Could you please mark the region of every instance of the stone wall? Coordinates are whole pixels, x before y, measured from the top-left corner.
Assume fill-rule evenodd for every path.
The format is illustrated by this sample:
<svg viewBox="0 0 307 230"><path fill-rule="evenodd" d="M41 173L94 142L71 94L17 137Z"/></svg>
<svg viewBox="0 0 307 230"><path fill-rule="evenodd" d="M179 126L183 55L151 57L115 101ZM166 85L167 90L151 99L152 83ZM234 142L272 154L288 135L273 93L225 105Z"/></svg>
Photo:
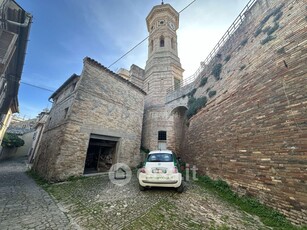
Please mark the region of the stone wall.
<svg viewBox="0 0 307 230"><path fill-rule="evenodd" d="M208 96L209 90L215 90L217 94L209 100L208 105L190 119L185 141L183 160L198 167L200 173L225 180L238 192L256 196L263 202L277 209L286 215L295 224L307 224L307 134L307 83L306 62L307 58L306 21L306 7L303 1L287 1L259 0L247 14L244 22L228 42L219 50L219 54L207 67L198 80L199 83L202 77L208 77L208 83L202 87L195 83L196 90L195 97ZM255 36L257 30L262 22L264 31L269 25L272 29L275 23L279 24L278 29L272 33L272 40L265 42L267 35L263 32ZM222 63L222 72L218 81L212 76L211 71L217 63ZM279 7L282 14L280 18L271 13ZM265 15L273 15L266 19ZM225 60L229 54L231 59Z"/></svg>
<svg viewBox="0 0 307 230"><path fill-rule="evenodd" d="M48 125L42 139L38 155L35 161L34 169L47 179L52 180L64 180L71 176L78 176L83 174L85 161L89 142L91 134L118 137L119 141L116 154L116 161L120 163L125 163L132 167L137 165L140 161L140 145L145 93L140 89L126 80L115 74L92 59L84 58L84 67L76 89L72 94L68 96L66 101L71 101L69 108L69 112L65 118L56 125ZM51 118L54 115L53 111L57 111L57 108L61 109L64 106L60 104L55 104L50 113Z"/></svg>
<svg viewBox="0 0 307 230"><path fill-rule="evenodd" d="M144 83L145 72L144 69L141 68L136 65L132 64L134 65L131 65L129 73L130 75L130 82L134 84L140 88L144 90L143 87L145 86L143 85Z"/></svg>

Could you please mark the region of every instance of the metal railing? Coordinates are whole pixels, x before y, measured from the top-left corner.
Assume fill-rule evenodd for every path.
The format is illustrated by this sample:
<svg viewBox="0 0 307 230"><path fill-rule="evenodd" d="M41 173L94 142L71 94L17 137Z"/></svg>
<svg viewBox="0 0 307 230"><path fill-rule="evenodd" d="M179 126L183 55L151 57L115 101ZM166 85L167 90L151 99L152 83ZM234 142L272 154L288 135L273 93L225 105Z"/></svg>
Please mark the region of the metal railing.
<svg viewBox="0 0 307 230"><path fill-rule="evenodd" d="M180 87L170 87L167 91L168 93L178 89L195 81L195 80L204 69L206 65L208 65L213 58L215 57L219 50L228 40L234 33L242 23L244 21L245 17L245 13L250 10L257 0L250 0L240 13L238 16L227 30L222 37L218 42L213 49L206 58L201 64L200 66L193 75L187 78L183 79L180 84Z"/></svg>

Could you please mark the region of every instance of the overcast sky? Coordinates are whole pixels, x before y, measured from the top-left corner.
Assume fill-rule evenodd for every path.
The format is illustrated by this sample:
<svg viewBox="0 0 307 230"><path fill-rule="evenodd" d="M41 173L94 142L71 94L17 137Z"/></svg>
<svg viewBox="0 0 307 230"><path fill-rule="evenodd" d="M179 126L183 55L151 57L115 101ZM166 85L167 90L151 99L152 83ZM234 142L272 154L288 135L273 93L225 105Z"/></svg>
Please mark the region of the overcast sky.
<svg viewBox="0 0 307 230"><path fill-rule="evenodd" d="M24 68L19 93L20 117L33 118L46 107L50 109L52 105L48 100L52 92L27 85L23 83L36 85L54 91L68 78L74 73L81 74L83 58L89 56L107 67L143 39L148 36L145 19L154 5L161 4L161 0L52 0L48 1L36 0L16 0L26 11L31 13L34 17L31 29ZM177 32L178 40L178 51L182 66L185 70L184 77L192 75L196 70L241 11L249 0L197 0L180 14L180 26ZM121 68L129 69L133 63L144 69L147 57L147 40L127 56L110 68L114 72ZM179 12L193 0L165 0L164 2L172 5Z"/></svg>

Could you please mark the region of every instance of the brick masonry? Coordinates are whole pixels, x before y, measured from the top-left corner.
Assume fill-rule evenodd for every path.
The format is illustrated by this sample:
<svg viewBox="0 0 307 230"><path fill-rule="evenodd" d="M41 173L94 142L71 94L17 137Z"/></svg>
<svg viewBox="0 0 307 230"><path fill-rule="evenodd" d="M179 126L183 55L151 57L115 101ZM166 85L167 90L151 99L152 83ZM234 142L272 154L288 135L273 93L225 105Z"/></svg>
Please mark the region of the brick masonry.
<svg viewBox="0 0 307 230"><path fill-rule="evenodd" d="M209 100L207 106L190 119L187 129L182 157L186 162L197 165L200 173L225 180L238 192L256 196L263 202L277 209L283 213L295 224L307 224L307 75L307 41L306 37L307 19L306 7L303 1L273 1L259 0L247 14L245 20L232 37L220 50L218 55L195 82L196 87L202 77L208 77L208 83L203 87L198 87L195 96L199 97L204 95L208 96L208 88L217 92L216 96ZM281 5L282 16L277 20L279 27L272 35L276 38L264 44L260 43L267 35L262 32L256 37L255 33L263 18ZM211 74L212 68L217 62L222 64L221 80L216 81ZM274 25L274 15L265 24L263 28ZM228 55L232 55L228 63L223 59Z"/></svg>
<svg viewBox="0 0 307 230"><path fill-rule="evenodd" d="M85 58L83 70L81 76L71 79L69 83L59 91L57 95L52 95L55 102L50 112L50 118L43 136L39 150L38 156L35 160L34 169L49 180L57 181L64 180L71 176L79 176L83 174L87 150L91 133L93 134L116 137L120 138L117 147L115 159L116 162L124 163L134 167L140 162L140 146L145 93L140 89L126 80L110 71L95 61L89 58Z"/></svg>

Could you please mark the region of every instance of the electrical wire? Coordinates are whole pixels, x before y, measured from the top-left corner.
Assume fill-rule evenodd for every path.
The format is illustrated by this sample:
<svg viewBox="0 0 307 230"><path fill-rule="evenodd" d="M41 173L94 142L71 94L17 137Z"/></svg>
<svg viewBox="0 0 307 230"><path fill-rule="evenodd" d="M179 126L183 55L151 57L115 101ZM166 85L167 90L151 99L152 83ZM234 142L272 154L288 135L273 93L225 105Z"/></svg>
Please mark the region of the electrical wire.
<svg viewBox="0 0 307 230"><path fill-rule="evenodd" d="M122 55L122 56L117 59L111 64L107 67L109 68L118 62L130 53L136 48L148 39L149 36L146 37L141 41L134 46L128 51ZM52 93L56 91L54 90L52 90L36 85L25 82L19 82L22 84L37 88L43 90L47 91ZM194 0L191 2L181 10L180 9L179 14L185 10L193 4L196 0Z"/></svg>
<svg viewBox="0 0 307 230"><path fill-rule="evenodd" d="M149 36L148 36L141 41L128 51L121 56L121 57L116 60L111 64L107 67L109 68L115 64L130 53L136 48L140 45L145 41L146 41ZM179 14L185 10L195 2L197 0L194 0L191 2L180 11L179 10Z"/></svg>
<svg viewBox="0 0 307 230"><path fill-rule="evenodd" d="M37 88L43 90L48 91L53 93L54 92L56 91L52 90L39 86L25 82L19 82L22 84Z"/></svg>

